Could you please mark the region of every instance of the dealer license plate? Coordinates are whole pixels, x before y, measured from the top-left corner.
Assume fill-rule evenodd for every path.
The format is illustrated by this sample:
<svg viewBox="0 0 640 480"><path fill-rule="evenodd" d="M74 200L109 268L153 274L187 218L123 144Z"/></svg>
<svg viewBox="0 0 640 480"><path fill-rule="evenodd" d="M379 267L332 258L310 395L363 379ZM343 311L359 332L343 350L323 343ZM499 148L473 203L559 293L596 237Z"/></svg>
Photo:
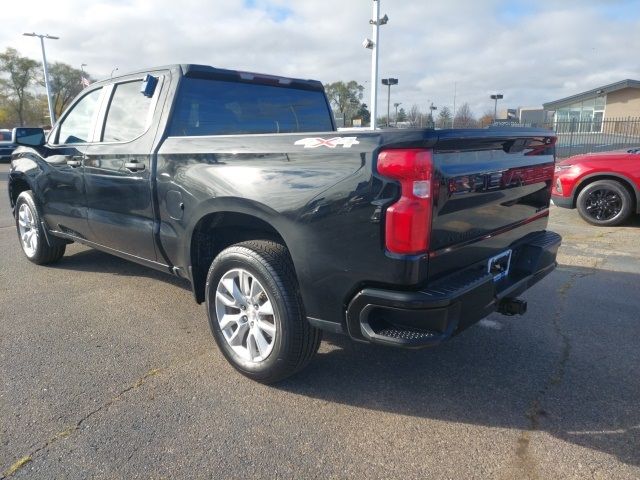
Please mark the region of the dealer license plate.
<svg viewBox="0 0 640 480"><path fill-rule="evenodd" d="M488 260L487 269L488 273L492 274L494 282L496 282L507 276L509 272L512 250L508 250L495 256Z"/></svg>

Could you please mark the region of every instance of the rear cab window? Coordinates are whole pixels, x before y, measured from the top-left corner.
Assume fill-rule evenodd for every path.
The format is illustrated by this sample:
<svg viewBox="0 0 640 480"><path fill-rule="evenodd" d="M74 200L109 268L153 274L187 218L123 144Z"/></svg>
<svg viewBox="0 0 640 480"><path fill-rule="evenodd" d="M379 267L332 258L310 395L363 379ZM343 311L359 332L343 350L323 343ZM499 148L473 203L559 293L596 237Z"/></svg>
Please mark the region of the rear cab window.
<svg viewBox="0 0 640 480"><path fill-rule="evenodd" d="M323 92L319 90L310 90L294 88L290 86L280 86L185 77L182 81L169 129L169 136L193 136L314 132L324 132L333 130L331 114Z"/></svg>

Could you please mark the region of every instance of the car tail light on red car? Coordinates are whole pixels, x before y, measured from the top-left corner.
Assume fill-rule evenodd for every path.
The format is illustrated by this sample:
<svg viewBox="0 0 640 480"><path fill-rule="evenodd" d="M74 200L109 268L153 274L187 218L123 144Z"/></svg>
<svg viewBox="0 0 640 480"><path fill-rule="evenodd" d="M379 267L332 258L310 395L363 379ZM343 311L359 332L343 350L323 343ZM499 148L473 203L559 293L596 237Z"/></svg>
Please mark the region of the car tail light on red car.
<svg viewBox="0 0 640 480"><path fill-rule="evenodd" d="M387 208L385 216L385 244L388 251L398 254L417 254L426 252L429 248L432 216L432 195L433 158L431 150L421 149L395 149L382 151L378 157L377 170L380 175L400 181L401 189L401 195L399 199Z"/></svg>

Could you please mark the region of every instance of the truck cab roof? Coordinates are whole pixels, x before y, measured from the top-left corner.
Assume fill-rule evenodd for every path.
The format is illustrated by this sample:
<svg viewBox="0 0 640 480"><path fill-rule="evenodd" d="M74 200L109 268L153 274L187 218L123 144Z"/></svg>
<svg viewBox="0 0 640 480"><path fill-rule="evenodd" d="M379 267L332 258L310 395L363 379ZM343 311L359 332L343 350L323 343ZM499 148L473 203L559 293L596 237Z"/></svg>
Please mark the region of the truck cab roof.
<svg viewBox="0 0 640 480"><path fill-rule="evenodd" d="M193 64L172 64L168 65L153 67L124 73L109 79L102 80L96 83L110 83L121 78L133 75L149 73L156 71L167 70L171 70L185 77L233 81L240 81L252 83L268 84L276 86L287 86L295 88L320 91L324 89L321 81L309 79L303 79L236 70L225 69L207 65Z"/></svg>

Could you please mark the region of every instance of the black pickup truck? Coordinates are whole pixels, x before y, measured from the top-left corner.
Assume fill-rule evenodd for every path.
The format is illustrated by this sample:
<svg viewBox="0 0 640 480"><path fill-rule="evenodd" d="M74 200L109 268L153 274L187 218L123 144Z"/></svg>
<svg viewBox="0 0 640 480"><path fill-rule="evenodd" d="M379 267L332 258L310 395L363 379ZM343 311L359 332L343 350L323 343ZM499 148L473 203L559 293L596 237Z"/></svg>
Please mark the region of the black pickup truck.
<svg viewBox="0 0 640 480"><path fill-rule="evenodd" d="M15 129L14 141L22 146L13 153L8 185L21 246L28 259L39 265L60 260L68 243L77 242L189 280L197 303L206 302L210 326L220 350L236 369L261 382L275 382L303 368L318 350L322 330L345 333L357 341L409 348L436 346L493 312L523 314L527 303L516 297L555 268L560 236L546 230L554 164L555 138L547 131L521 128L384 130L337 132L321 82L233 71L198 65L174 65L137 72L90 85L70 106L46 138L40 129Z"/></svg>

